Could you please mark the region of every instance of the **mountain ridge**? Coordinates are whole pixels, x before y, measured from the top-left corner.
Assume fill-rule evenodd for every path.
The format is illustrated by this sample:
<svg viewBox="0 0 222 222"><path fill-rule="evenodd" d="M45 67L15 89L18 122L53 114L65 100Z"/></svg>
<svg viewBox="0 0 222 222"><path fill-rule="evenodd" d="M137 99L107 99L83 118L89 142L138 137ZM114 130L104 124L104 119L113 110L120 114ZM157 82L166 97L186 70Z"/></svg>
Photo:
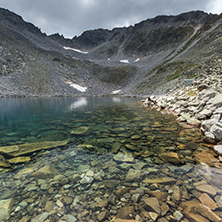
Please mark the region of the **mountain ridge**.
<svg viewBox="0 0 222 222"><path fill-rule="evenodd" d="M174 16L158 16L152 19L148 19L129 27L115 28L111 30L103 29L96 29L83 32L80 36L67 39L58 33L48 36L37 27L30 23L25 22L21 17L11 11L0 8L0 34L2 42L0 50L0 96L62 96L85 95L108 95L117 90L119 94L130 95L145 95L153 93L164 93L175 87L181 87L184 78L197 77L200 70L206 71L205 64L210 62L214 66L218 66L217 61L220 56L220 44L215 43L221 39L222 15L214 15L199 11L193 11ZM85 87L86 91L82 92L71 86L70 82ZM217 46L217 50L211 50ZM210 58L205 54L211 54Z"/></svg>

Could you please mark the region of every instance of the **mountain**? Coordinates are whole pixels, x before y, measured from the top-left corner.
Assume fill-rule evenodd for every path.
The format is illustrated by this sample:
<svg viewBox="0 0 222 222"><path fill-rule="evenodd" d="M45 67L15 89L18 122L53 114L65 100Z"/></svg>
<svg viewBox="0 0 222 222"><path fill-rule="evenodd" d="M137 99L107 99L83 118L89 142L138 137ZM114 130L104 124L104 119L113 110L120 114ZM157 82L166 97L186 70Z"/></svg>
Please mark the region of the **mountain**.
<svg viewBox="0 0 222 222"><path fill-rule="evenodd" d="M71 39L67 39L58 34L48 36L32 24L24 21L21 16L0 7L0 96L61 96L84 95L109 95L115 93L127 95L143 95L164 93L182 86L184 78L197 78L203 74L209 75L213 72L221 71L222 29L222 15L207 14L201 11L194 11L174 16L158 16L152 19L148 19L132 26L110 30L100 29L85 31L82 35Z"/></svg>

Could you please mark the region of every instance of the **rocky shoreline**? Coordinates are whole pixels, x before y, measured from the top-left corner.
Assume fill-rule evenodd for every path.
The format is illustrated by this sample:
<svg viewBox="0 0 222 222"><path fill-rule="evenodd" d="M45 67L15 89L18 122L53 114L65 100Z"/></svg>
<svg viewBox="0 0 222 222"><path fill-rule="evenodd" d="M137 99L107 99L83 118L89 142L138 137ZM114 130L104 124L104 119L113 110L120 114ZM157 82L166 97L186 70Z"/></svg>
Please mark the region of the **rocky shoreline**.
<svg viewBox="0 0 222 222"><path fill-rule="evenodd" d="M214 145L213 149L218 156L221 162L222 160L222 86L221 73L213 73L211 76L203 75L197 80L193 81L191 85L177 90L169 92L167 95L161 96L151 96L151 99L155 101L155 104L151 104L152 108L163 109L168 110L178 116L177 120L181 122L185 122L190 125L194 127L199 127L201 132L204 136L204 142ZM149 107L148 103L148 99L142 101L145 107Z"/></svg>

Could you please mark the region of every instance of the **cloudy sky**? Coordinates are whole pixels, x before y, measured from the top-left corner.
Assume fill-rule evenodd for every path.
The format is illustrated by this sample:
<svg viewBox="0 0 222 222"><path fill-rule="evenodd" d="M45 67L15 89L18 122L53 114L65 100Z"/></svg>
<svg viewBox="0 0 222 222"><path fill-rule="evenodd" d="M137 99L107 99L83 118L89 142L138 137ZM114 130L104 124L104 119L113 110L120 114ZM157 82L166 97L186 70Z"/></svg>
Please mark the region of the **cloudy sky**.
<svg viewBox="0 0 222 222"><path fill-rule="evenodd" d="M122 27L132 25L146 19L154 17L158 15L175 15L194 10L201 10L209 13L220 14L222 13L222 0L0 0L0 7L8 9L22 16L24 20L32 23L41 29L41 31L47 34L59 33L64 35L65 37L70 38L80 35L83 31L100 28L112 29L115 27Z"/></svg>

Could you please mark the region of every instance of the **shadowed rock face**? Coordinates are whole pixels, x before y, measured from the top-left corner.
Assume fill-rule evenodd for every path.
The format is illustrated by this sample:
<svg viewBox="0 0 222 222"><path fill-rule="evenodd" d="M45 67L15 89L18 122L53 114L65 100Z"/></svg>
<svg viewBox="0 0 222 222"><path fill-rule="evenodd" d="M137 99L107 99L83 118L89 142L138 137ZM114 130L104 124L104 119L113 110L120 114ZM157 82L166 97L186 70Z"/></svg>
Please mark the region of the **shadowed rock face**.
<svg viewBox="0 0 222 222"><path fill-rule="evenodd" d="M115 28L111 30L99 29L86 31L80 36L68 39L56 34L49 36L41 33L40 29L31 24L26 22L19 16L5 9L0 9L0 36L1 40L0 51L0 96L62 96L85 95L106 95L114 93L131 95L157 93L163 93L171 89L180 87L184 78L198 77L200 73L208 73L218 63L222 46L220 42L221 26L221 16L209 14L199 11L186 13L176 16L158 16L153 19L148 19L132 26L125 28ZM88 89L83 92L71 86L75 84Z"/></svg>

